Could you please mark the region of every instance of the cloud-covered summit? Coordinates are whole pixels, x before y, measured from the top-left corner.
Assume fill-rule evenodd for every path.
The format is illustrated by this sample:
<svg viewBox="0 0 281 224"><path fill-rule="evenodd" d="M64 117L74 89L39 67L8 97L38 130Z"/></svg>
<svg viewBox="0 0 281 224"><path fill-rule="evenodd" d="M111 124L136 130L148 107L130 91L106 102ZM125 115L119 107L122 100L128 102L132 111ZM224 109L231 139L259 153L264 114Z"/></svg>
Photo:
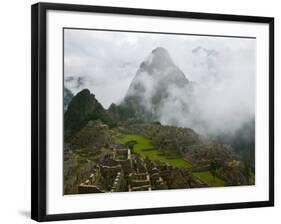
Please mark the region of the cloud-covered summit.
<svg viewBox="0 0 281 224"><path fill-rule="evenodd" d="M65 29L65 56L64 60L65 66L65 85L75 94L82 89L87 88L95 95L98 101L107 109L111 103L120 104L126 96L134 95L136 89L141 88L142 102L145 108L153 111L154 102L159 98L157 92L163 94L165 99L157 105L162 108L158 110L157 115L163 124L171 124L181 126L190 127L200 132L226 132L236 130L246 121L255 114L255 93L256 43L255 39L178 35L100 31L78 30ZM188 95L189 93L186 83L196 83L192 97ZM158 92L158 87L166 90ZM180 85L169 85L176 82Z"/></svg>
<svg viewBox="0 0 281 224"><path fill-rule="evenodd" d="M134 103L136 106L137 114L143 113L150 114L153 118L158 119L158 115L160 111L162 106L169 95L170 88L183 88L189 82L185 75L176 65L171 58L169 52L165 48L161 47L157 47L151 51L151 52L146 58L140 65L131 83L123 101L128 103L132 106Z"/></svg>
<svg viewBox="0 0 281 224"><path fill-rule="evenodd" d="M178 87L182 87L189 82L185 75L175 64L171 58L168 52L165 48L161 47L157 47L152 51L140 65L139 69L138 69L134 78L131 83L126 95L128 97L136 95L140 95L145 100L149 100L154 97L154 95L161 92L165 92L169 86L174 85Z"/></svg>

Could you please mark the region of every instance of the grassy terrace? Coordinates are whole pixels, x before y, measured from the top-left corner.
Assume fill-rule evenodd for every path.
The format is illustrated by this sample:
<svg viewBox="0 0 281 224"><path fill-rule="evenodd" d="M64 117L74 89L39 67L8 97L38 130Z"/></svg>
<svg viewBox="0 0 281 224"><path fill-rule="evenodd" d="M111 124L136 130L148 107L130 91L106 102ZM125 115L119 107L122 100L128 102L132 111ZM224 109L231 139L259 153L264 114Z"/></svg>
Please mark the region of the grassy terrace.
<svg viewBox="0 0 281 224"><path fill-rule="evenodd" d="M115 138L115 141L119 143L124 144L129 141L135 141L138 143L134 145L134 151L142 156L147 157L151 160L158 161L170 164L172 166L182 168L187 168L187 169L192 167L192 164L185 160L181 158L170 158L167 156L160 154L158 150L153 146L149 140L139 135L123 135ZM206 172L194 172L193 175L194 175L200 179L208 184L208 185L213 187L224 186L224 181L217 177L215 178L215 182L212 175L209 171L204 171Z"/></svg>
<svg viewBox="0 0 281 224"><path fill-rule="evenodd" d="M170 164L171 166L183 168L191 168L192 166L190 163L183 159L179 158L170 158L164 155L159 154L159 152L150 142L150 141L143 137L138 135L124 135L117 138L116 137L116 141L122 144L124 144L129 141L135 140L138 143L134 145L134 151L142 156L147 157L151 160L158 161Z"/></svg>
<svg viewBox="0 0 281 224"><path fill-rule="evenodd" d="M212 174L208 171L203 171L205 172L193 172L193 175L197 177L205 182L209 185L213 187L217 187L224 186L224 181L217 177L213 178Z"/></svg>

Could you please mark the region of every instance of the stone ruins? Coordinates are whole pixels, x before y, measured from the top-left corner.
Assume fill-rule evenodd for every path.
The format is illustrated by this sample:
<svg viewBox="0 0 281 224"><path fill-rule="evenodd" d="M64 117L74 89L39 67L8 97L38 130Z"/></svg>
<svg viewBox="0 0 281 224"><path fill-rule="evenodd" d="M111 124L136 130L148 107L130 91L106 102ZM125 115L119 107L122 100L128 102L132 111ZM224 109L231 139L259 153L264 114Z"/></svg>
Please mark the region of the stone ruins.
<svg viewBox="0 0 281 224"><path fill-rule="evenodd" d="M106 155L103 158L96 166L90 175L89 178L78 186L78 190L79 194L92 193L119 192L144 191L174 189L180 189L197 187L207 187L208 185L200 180L200 179L193 176L191 172L187 170L173 167L167 164L156 161L152 161L147 158L142 157L137 154L131 153L131 149L114 149Z"/></svg>

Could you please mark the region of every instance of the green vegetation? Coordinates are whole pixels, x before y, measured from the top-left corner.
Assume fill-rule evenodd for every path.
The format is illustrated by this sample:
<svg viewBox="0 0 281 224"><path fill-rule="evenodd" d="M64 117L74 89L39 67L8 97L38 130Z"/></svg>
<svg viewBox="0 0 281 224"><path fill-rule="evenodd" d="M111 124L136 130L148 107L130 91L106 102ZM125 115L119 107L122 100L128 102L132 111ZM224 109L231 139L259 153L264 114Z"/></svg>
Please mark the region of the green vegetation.
<svg viewBox="0 0 281 224"><path fill-rule="evenodd" d="M222 166L217 160L213 160L212 162L211 160L210 167L210 173L211 173L213 177L213 181L215 184L216 174L219 168L223 167Z"/></svg>
<svg viewBox="0 0 281 224"><path fill-rule="evenodd" d="M225 186L225 185L224 181L217 177L214 180L212 173L208 171L203 171L205 172L195 172L192 174L208 184L209 186L214 187L218 187Z"/></svg>
<svg viewBox="0 0 281 224"><path fill-rule="evenodd" d="M76 150L71 152L64 152L64 161L70 160L73 159L79 163L82 161L82 162L86 160L92 161L96 161L99 157L99 154L89 151L88 151L85 149L83 149L83 151Z"/></svg>
<svg viewBox="0 0 281 224"><path fill-rule="evenodd" d="M158 149L154 148L150 141L143 137L139 135L121 135L123 136L119 136L115 139L118 143L125 144L131 141L136 141L137 143L135 144L133 149L135 153L137 153L141 155L142 156L147 157L151 160L158 161L169 164L172 166L182 168L191 168L192 166L189 162L181 158L175 158L167 156L164 155L160 153Z"/></svg>
<svg viewBox="0 0 281 224"><path fill-rule="evenodd" d="M124 144L130 149L133 150L135 144L137 144L137 142L133 140L131 141L129 141Z"/></svg>
<svg viewBox="0 0 281 224"><path fill-rule="evenodd" d="M150 141L143 137L139 135L123 135L115 138L115 139L118 143L125 144L128 142L133 141L137 142L134 146L134 152L138 153L142 156L145 156L152 160L157 160L161 162L169 163L171 166L183 168L191 168L192 166L189 162L181 158L172 158L168 156L166 156L162 154L152 145ZM206 171L202 172L194 172L193 174L200 179L205 182L209 185L213 187L217 187L225 185L224 181L217 177L214 180L213 176L210 171Z"/></svg>
<svg viewBox="0 0 281 224"><path fill-rule="evenodd" d="M80 130L73 136L69 142L73 147L82 149L83 148L85 152L85 148L87 149L91 149L92 147L96 145L101 146L107 146L111 141L111 137L109 133L109 131L107 127L101 127L99 126L103 123L96 121L91 121Z"/></svg>

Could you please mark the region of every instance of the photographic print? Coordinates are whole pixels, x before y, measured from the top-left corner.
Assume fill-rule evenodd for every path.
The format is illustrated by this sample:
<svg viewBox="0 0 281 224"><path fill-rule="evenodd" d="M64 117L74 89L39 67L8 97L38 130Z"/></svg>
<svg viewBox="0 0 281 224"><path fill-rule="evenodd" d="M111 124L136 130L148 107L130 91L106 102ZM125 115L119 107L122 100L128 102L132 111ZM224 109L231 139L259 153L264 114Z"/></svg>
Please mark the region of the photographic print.
<svg viewBox="0 0 281 224"><path fill-rule="evenodd" d="M31 169L31 218L38 221L48 221L186 212L274 206L274 18L268 17L131 8L49 3L32 4L31 93L31 134L32 138Z"/></svg>
<svg viewBox="0 0 281 224"><path fill-rule="evenodd" d="M252 37L199 35L182 33L154 33L125 31L64 28L63 32L64 94L63 104L64 122L64 147L63 156L64 194L75 194L164 190L255 185L255 94L256 62L256 38Z"/></svg>

